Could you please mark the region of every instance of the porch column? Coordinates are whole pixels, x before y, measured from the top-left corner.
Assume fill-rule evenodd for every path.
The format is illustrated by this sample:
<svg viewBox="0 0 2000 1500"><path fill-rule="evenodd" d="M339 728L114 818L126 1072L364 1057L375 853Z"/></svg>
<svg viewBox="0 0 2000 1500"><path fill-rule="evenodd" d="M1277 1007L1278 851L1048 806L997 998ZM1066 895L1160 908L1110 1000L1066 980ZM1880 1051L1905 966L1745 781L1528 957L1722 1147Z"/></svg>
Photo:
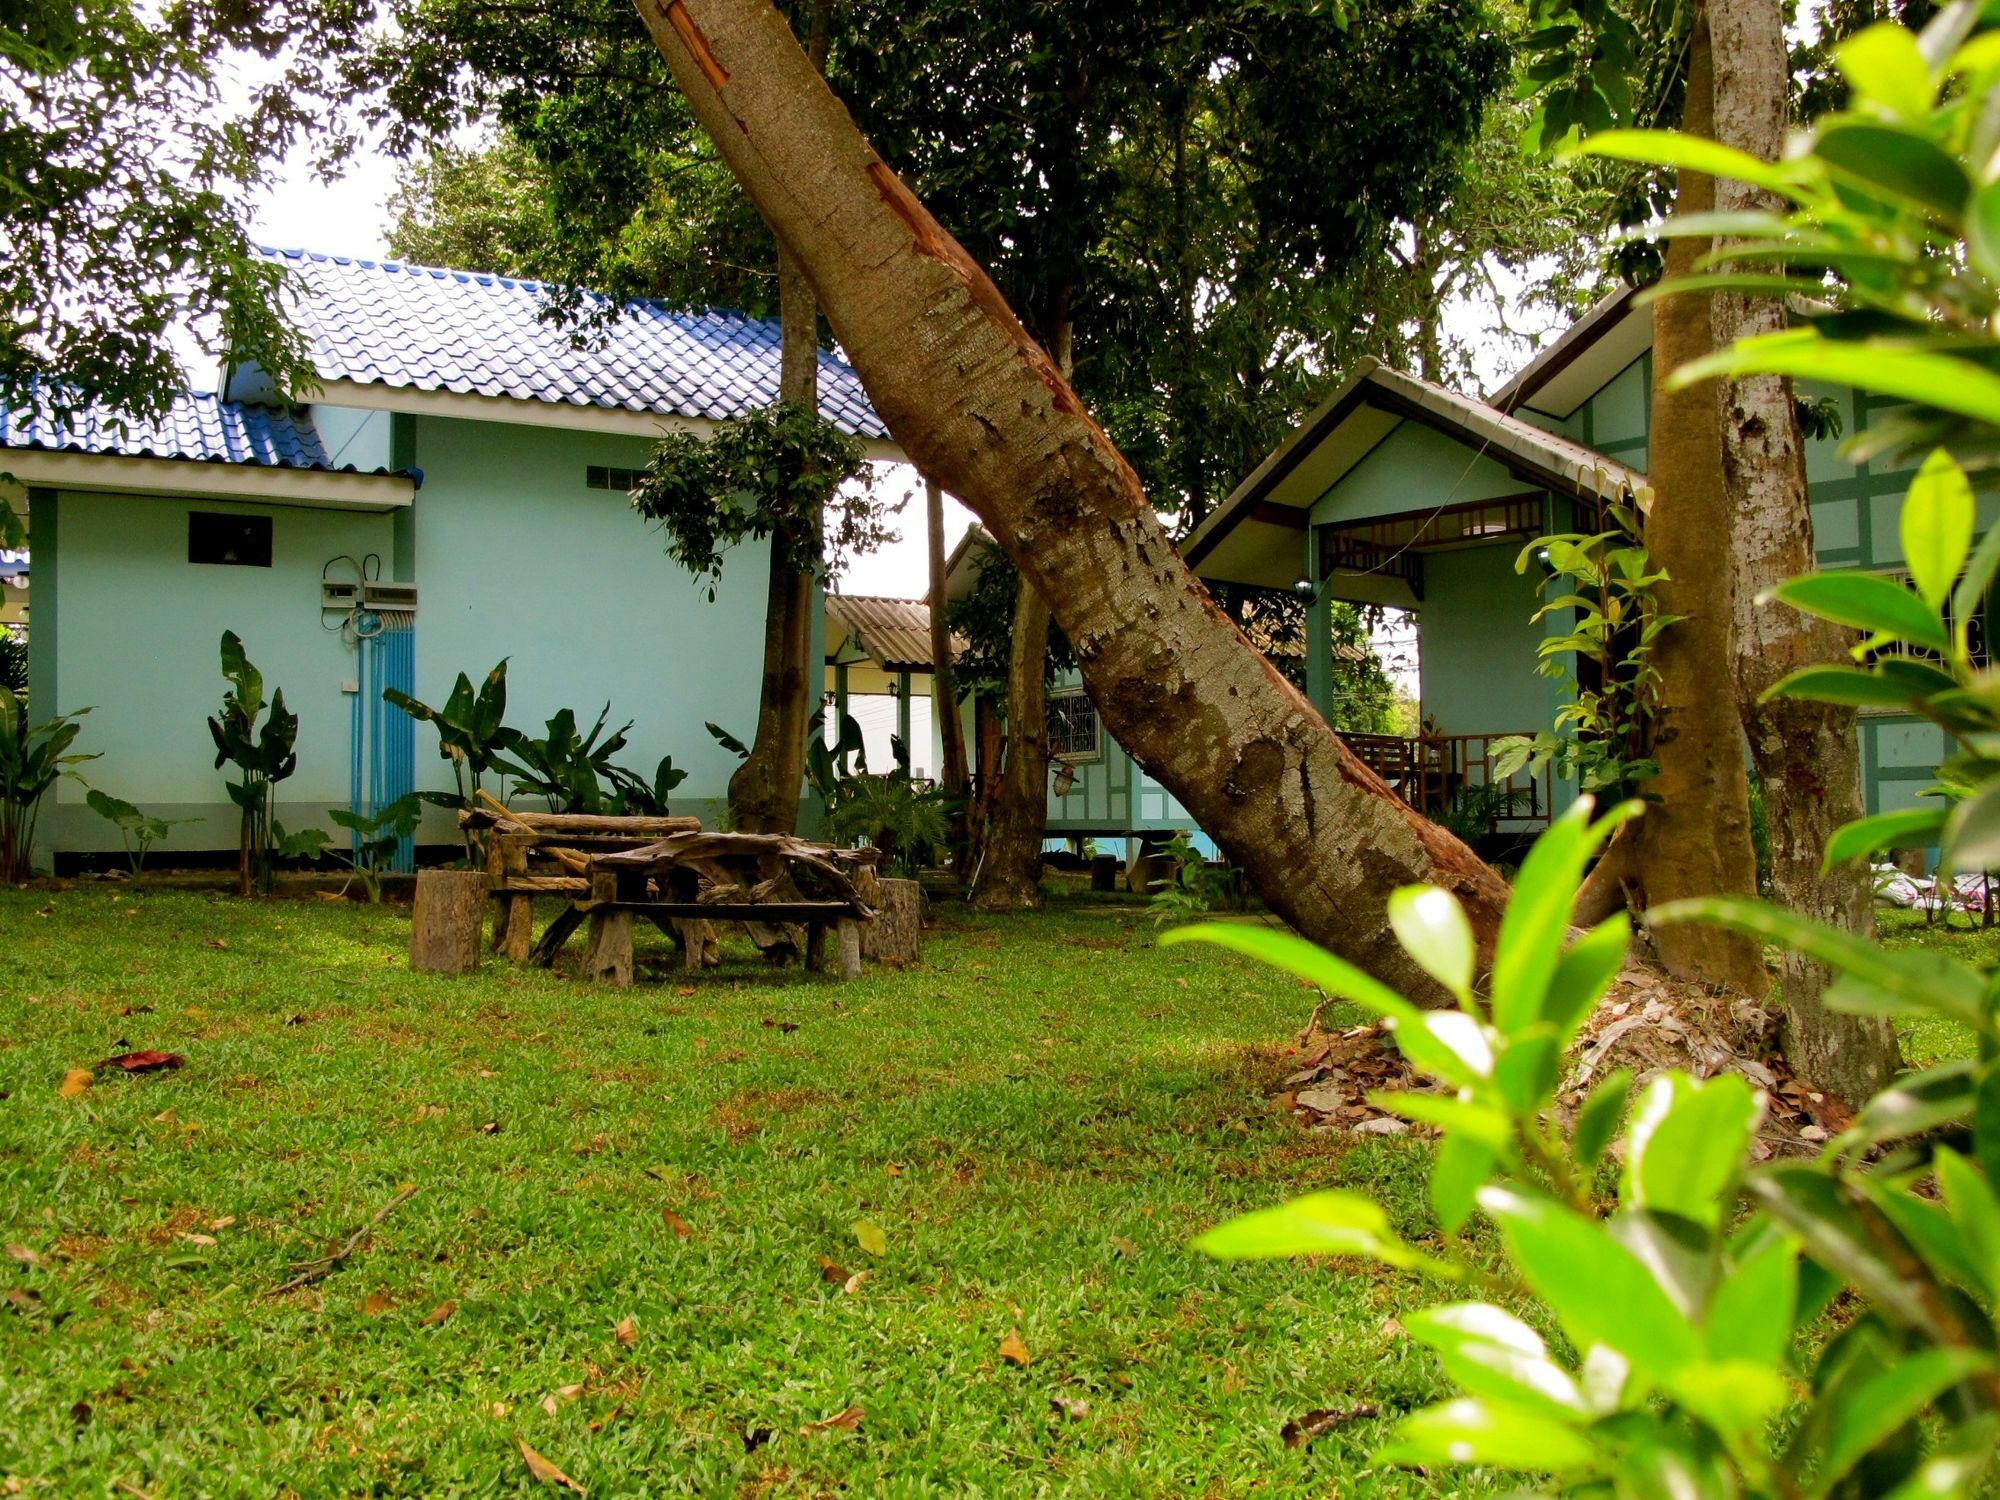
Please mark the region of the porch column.
<svg viewBox="0 0 2000 1500"><path fill-rule="evenodd" d="M835 704L834 739L837 744L841 727L849 713L848 665L843 661L835 664Z"/></svg>
<svg viewBox="0 0 2000 1500"><path fill-rule="evenodd" d="M1319 549L1314 540L1314 533L1308 528L1304 577L1311 582L1311 592L1307 599L1307 697L1330 726L1333 722L1334 702L1333 653L1328 600L1320 573Z"/></svg>
<svg viewBox="0 0 2000 1500"><path fill-rule="evenodd" d="M907 756L914 760L914 748L911 743L911 704L912 674L907 670L899 672L897 680L897 732Z"/></svg>

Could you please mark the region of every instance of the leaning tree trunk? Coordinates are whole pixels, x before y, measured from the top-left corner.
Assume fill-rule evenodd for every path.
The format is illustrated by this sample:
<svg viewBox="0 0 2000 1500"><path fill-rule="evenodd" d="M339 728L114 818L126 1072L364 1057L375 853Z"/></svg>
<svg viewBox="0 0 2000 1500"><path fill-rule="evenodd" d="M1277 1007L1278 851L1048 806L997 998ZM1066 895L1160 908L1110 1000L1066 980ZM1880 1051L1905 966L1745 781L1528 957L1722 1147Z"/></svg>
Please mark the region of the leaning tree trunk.
<svg viewBox="0 0 2000 1500"><path fill-rule="evenodd" d="M1085 682L1109 731L1212 835L1276 911L1307 935L1390 980L1432 992L1392 939L1385 897L1399 884L1429 880L1457 891L1489 944L1506 897L1505 884L1459 841L1413 812L1346 747L1216 605L1179 556L1134 473L983 272L869 146L766 0L637 0L638 7L697 117L760 212L803 263L830 323L880 414L910 459L967 503L1050 606L1076 652Z"/></svg>
<svg viewBox="0 0 2000 1500"><path fill-rule="evenodd" d="M1761 781L1769 835L1773 895L1786 908L1864 936L1874 934L1873 886L1865 862L1853 861L1822 873L1822 852L1833 830L1864 813L1855 715L1849 708L1788 698L1762 703L1763 692L1800 666L1839 661L1853 640L1845 630L1790 609L1756 602L1761 591L1815 566L1816 558L1801 434L1789 382L1773 376L1722 382L1717 389L1735 568L1736 687L1739 710ZM1764 159L1777 159L1784 144L1788 75L1783 20L1775 0L1708 0L1714 69L1714 135L1718 141ZM1780 966L1784 1053L1800 1074L1841 1099L1858 1102L1888 1084L1901 1064L1894 1031L1885 1019L1835 1013L1823 1003L1831 971L1788 949ZM1715 295L1710 317L1716 346L1787 326L1780 300L1728 292ZM1727 211L1777 207L1775 200L1741 183L1723 179L1715 187L1716 208Z"/></svg>
<svg viewBox="0 0 2000 1500"><path fill-rule="evenodd" d="M811 568L797 566L775 536L771 544L762 677L757 724L749 755L730 778L728 796L738 829L749 832L792 833L796 830L810 714L811 620L814 592ZM780 400L817 410L817 306L805 274L781 242L778 251L781 333Z"/></svg>
<svg viewBox="0 0 2000 1500"><path fill-rule="evenodd" d="M1032 909L1041 905L1042 850L1047 822L1048 747L1046 670L1051 610L1023 576L1018 582L1009 657L1007 746L1001 785L986 835L983 855L972 893L972 904L984 911Z"/></svg>
<svg viewBox="0 0 2000 1500"><path fill-rule="evenodd" d="M945 559L943 491L935 481L926 478L926 487L929 582L929 625L933 681L933 711L937 718L941 752L940 781L947 796L962 800L968 791L968 765L963 722L960 716L949 621Z"/></svg>
<svg viewBox="0 0 2000 1500"><path fill-rule="evenodd" d="M1655 588L1660 610L1683 618L1660 633L1653 651L1661 698L1650 732L1660 775L1646 786L1660 800L1621 834L1585 892L1580 913L1616 888L1641 912L1649 905L1688 896L1755 894L1755 867L1745 767L1733 684L1737 665L1733 632L1729 502L1723 477L1717 406L1710 391L1670 391L1666 375L1712 349L1707 298L1693 294L1660 299L1653 306L1654 382L1647 468L1654 496L1645 536L1654 563L1669 576ZM1661 964L1676 977L1761 997L1769 983L1754 941L1698 924L1674 924L1651 932ZM1690 49L1684 129L1701 135L1709 131L1710 52L1705 21L1698 16ZM1676 209L1685 215L1713 207L1713 181L1683 170L1676 183ZM1687 274L1708 245L1692 238L1667 241L1666 278Z"/></svg>

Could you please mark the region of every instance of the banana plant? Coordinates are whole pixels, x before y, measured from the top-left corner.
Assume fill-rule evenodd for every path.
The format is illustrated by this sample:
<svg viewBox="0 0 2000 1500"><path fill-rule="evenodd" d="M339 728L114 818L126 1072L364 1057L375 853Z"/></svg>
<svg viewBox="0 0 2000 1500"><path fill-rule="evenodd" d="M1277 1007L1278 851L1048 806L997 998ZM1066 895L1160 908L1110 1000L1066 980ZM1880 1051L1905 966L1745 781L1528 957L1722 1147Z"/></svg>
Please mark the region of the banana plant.
<svg viewBox="0 0 2000 1500"><path fill-rule="evenodd" d="M418 721L432 724L439 735L439 755L451 765L457 794L451 805L463 810L473 806L486 772L496 769L507 771L499 757L515 750L523 740L520 732L505 726L507 657L492 668L476 691L466 673L459 673L442 709L434 708L395 688L384 689L383 699ZM465 833L467 858L477 866L483 851L471 833Z"/></svg>
<svg viewBox="0 0 2000 1500"><path fill-rule="evenodd" d="M266 708L262 675L248 659L240 638L232 631L223 632L220 649L222 673L231 686L225 693L221 714L207 720L217 751L215 767L236 766L241 779L228 783L228 793L241 812L239 847L239 894L270 890L273 882L273 788L297 769L296 741L299 719L285 707L281 688L274 691L261 727L258 720Z"/></svg>
<svg viewBox="0 0 2000 1500"><path fill-rule="evenodd" d="M89 808L118 829L132 873L132 881L135 888L142 883L145 861L152 846L166 837L172 826L201 821L197 819L163 819L147 814L130 802L110 795L97 788L89 788L85 800Z"/></svg>
<svg viewBox="0 0 2000 1500"><path fill-rule="evenodd" d="M70 751L81 729L78 721L88 708L30 725L23 701L7 688L0 685L0 883L11 884L28 876L35 828L42 799L71 766L97 757Z"/></svg>

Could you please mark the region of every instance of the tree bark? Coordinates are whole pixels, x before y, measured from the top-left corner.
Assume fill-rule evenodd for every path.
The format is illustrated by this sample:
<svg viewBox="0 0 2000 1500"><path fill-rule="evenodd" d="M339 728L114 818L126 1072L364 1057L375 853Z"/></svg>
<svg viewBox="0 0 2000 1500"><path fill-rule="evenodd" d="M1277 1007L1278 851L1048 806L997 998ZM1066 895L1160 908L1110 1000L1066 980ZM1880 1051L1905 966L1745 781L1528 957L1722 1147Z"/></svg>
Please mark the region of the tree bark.
<svg viewBox="0 0 2000 1500"><path fill-rule="evenodd" d="M1018 582L1009 659L1007 740L1002 782L987 833L983 856L970 901L976 908L989 911L1031 909L1041 906L1042 849L1047 823L1048 749L1046 668L1051 611L1024 575Z"/></svg>
<svg viewBox="0 0 2000 1500"><path fill-rule="evenodd" d="M941 749L940 781L947 796L963 800L968 790L968 766L963 722L960 716L948 614L947 580L945 564L943 491L936 482L926 478L926 490L929 579L929 620L933 681L933 710L937 718Z"/></svg>
<svg viewBox="0 0 2000 1500"><path fill-rule="evenodd" d="M875 154L765 0L637 0L638 7L693 110L754 203L803 264L835 333L904 453L970 506L1053 611L1077 652L1084 680L1108 729L1242 867L1273 909L1306 935L1411 992L1436 993L1392 939L1385 899L1396 885L1425 880L1456 891L1489 945L1507 894L1499 877L1460 842L1412 811L1348 750L1217 606L1177 553L1134 473L982 271Z"/></svg>
<svg viewBox="0 0 2000 1500"><path fill-rule="evenodd" d="M1693 895L1755 895L1755 866L1741 733L1732 683L1738 664L1733 631L1729 500L1723 477L1717 406L1711 391L1670 391L1666 376L1712 348L1706 296L1666 297L1653 304L1654 375L1647 475L1655 493L1645 539L1655 563L1669 575L1655 594L1662 612L1685 617L1659 634L1654 651L1662 701L1653 723L1653 748L1661 773L1647 788L1661 799L1630 829L1612 866L1646 905ZM1754 941L1697 924L1676 924L1651 933L1660 962L1674 977L1761 997L1769 983ZM1698 15L1691 44L1683 129L1699 135L1710 131L1711 69L1707 21ZM1704 212L1714 205L1714 182L1702 174L1682 171L1675 186L1678 213ZM1668 240L1666 279L1686 274L1707 248L1705 241Z"/></svg>
<svg viewBox="0 0 2000 1500"><path fill-rule="evenodd" d="M1833 830L1865 813L1855 715L1848 708L1787 698L1761 703L1762 693L1798 667L1842 660L1850 633L1786 607L1758 605L1759 593L1817 564L1802 439L1789 381L1758 377L1717 384L1723 463L1731 509L1738 708L1763 789L1775 898L1790 910L1867 937L1874 935L1873 889L1865 863L1853 861L1822 874L1822 851ZM1775 0L1708 0L1714 72L1714 139L1769 161L1781 155L1785 135L1788 68L1782 16ZM1820 1088L1854 1104L1888 1084L1901 1065L1895 1034L1887 1019L1837 1014L1823 1004L1831 972L1789 949L1781 960L1782 1045L1793 1067ZM1716 346L1787 327L1785 308L1778 299L1725 292L1714 296L1710 322ZM1747 185L1723 179L1715 187L1716 208L1733 211L1781 206Z"/></svg>
<svg viewBox="0 0 2000 1500"><path fill-rule="evenodd" d="M784 554L786 550L774 536L771 544L762 677L757 724L749 755L731 777L727 794L737 827L747 832L796 832L811 705L811 616L815 593L811 569L796 567ZM778 256L781 338L780 400L817 410L818 307L803 270L780 241Z"/></svg>

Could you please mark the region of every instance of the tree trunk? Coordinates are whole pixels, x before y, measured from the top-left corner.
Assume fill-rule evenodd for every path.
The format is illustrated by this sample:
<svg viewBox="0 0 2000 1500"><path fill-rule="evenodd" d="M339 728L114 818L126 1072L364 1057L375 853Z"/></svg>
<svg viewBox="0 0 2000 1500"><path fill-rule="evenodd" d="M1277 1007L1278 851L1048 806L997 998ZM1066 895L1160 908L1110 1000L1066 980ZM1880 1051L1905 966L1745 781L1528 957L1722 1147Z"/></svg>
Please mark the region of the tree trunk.
<svg viewBox="0 0 2000 1500"><path fill-rule="evenodd" d="M933 679L933 710L937 718L941 747L940 781L947 796L963 799L968 788L968 766L963 722L960 716L948 614L947 584L945 563L943 491L935 481L926 479L929 580L929 622Z"/></svg>
<svg viewBox="0 0 2000 1500"><path fill-rule="evenodd" d="M871 898L876 910L875 919L862 925L860 931L862 958L869 962L905 966L919 962L922 931L922 889L916 880L884 878L878 881Z"/></svg>
<svg viewBox="0 0 2000 1500"><path fill-rule="evenodd" d="M1617 860L1607 860L1645 906L1688 896L1756 893L1746 774L1733 683L1737 667L1732 616L1730 510L1722 470L1717 407L1711 391L1669 391L1667 374L1712 348L1706 296L1665 297L1653 305L1654 381L1647 471L1654 494L1646 538L1653 560L1670 577L1656 588L1661 612L1685 617L1659 634L1652 661L1660 673L1661 704L1653 725L1653 748L1661 774L1646 787L1661 799L1622 838ZM1659 960L1676 977L1761 997L1769 983L1754 941L1698 924L1675 924L1652 932ZM1710 51L1705 20L1698 16L1691 45L1684 129L1699 135L1710 130ZM1713 205L1713 181L1683 170L1675 186L1678 213L1705 212ZM1705 241L1668 240L1666 278L1685 275L1707 247Z"/></svg>
<svg viewBox="0 0 2000 1500"><path fill-rule="evenodd" d="M427 870L418 872L412 909L408 964L412 971L461 974L477 971L480 961L480 942L489 882L485 871Z"/></svg>
<svg viewBox="0 0 2000 1500"><path fill-rule="evenodd" d="M1047 822L1048 746L1046 668L1051 612L1024 576L1018 582L1009 659L1007 747L1002 778L971 900L976 908L989 911L1031 909L1041 905L1042 850Z"/></svg>
<svg viewBox="0 0 2000 1500"><path fill-rule="evenodd" d="M1056 614L1107 728L1140 765L1167 786L1280 914L1309 937L1413 992L1436 992L1394 941L1385 916L1389 891L1416 880L1457 891L1489 945L1507 894L1503 882L1464 845L1411 810L1348 750L1217 606L1180 558L1133 472L981 270L873 151L765 0L636 0L639 10L700 121L764 218L801 260L830 322L883 419L911 460L968 504Z"/></svg>
<svg viewBox="0 0 2000 1500"><path fill-rule="evenodd" d="M1761 704L1762 693L1798 667L1841 660L1853 637L1840 628L1784 606L1759 606L1757 594L1816 565L1802 438L1788 380L1758 376L1717 385L1723 461L1731 507L1731 548L1735 561L1736 690L1740 714L1762 785L1771 854L1773 894L1787 909L1864 936L1874 935L1873 889L1865 862L1853 861L1822 874L1821 852L1834 829L1864 814L1855 714L1847 708L1787 698ZM1776 0L1708 0L1714 69L1714 135L1718 141L1767 160L1779 157L1785 140L1788 69L1783 22ZM1889 1083L1901 1065L1894 1031L1886 1019L1833 1013L1823 1004L1830 970L1788 949L1780 967L1784 1051L1795 1069L1822 1089L1855 1104ZM1711 323L1716 346L1786 327L1785 309L1778 299L1719 292L1713 299ZM1716 208L1733 211L1780 206L1748 186L1724 179L1715 185Z"/></svg>
<svg viewBox="0 0 2000 1500"><path fill-rule="evenodd" d="M727 794L737 827L743 831L788 834L796 831L811 705L811 617L815 594L812 571L790 565L777 538L773 538L768 582L763 669L757 724L749 755L731 777ZM817 406L818 309L805 274L780 242L778 253L781 333L780 400L814 410Z"/></svg>

